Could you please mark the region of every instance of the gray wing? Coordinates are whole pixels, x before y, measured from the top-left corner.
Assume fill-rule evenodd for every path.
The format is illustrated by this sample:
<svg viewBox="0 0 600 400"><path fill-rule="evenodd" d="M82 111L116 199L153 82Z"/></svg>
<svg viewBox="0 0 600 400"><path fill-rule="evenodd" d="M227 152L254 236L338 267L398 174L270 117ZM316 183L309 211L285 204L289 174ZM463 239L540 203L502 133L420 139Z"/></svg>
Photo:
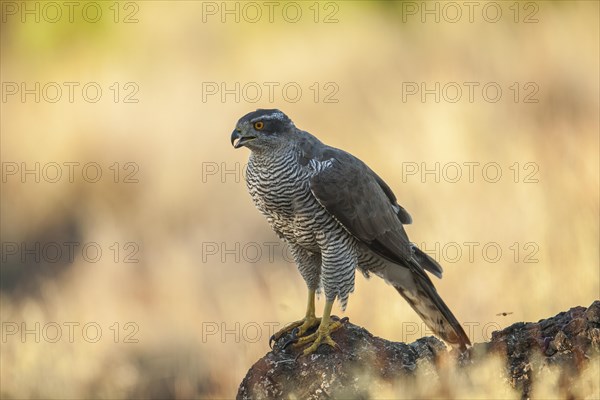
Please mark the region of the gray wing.
<svg viewBox="0 0 600 400"><path fill-rule="evenodd" d="M395 196L387 184L360 160L350 154L338 149L329 148L319 157L321 162L328 161L329 165L313 176L310 182L310 187L313 194L322 206L340 222L351 234L364 243L371 249L388 260L405 265L413 258L413 250L402 224L411 222L411 217L404 209L397 204Z"/></svg>
<svg viewBox="0 0 600 400"><path fill-rule="evenodd" d="M408 224L413 221L408 212L397 203L395 195L385 182L363 162L345 151L325 145L307 131L297 131L298 147L301 153L299 161L303 166L313 161L324 163L317 174L310 179L310 188L317 201L344 226L346 230L376 253L394 263L409 268L426 280L430 278L423 272L426 270L441 278L443 269L435 260L410 243L402 224Z"/></svg>

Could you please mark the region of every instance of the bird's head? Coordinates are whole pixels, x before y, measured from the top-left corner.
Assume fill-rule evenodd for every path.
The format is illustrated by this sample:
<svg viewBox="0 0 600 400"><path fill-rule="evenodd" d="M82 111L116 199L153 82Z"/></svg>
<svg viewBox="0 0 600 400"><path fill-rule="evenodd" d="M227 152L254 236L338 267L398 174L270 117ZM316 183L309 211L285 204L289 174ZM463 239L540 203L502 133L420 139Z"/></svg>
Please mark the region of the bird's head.
<svg viewBox="0 0 600 400"><path fill-rule="evenodd" d="M295 130L293 122L282 111L275 109L259 109L255 111L247 114L239 119L234 130L231 135L231 143L236 148L244 146L248 148L252 151L263 151L276 150L286 145Z"/></svg>

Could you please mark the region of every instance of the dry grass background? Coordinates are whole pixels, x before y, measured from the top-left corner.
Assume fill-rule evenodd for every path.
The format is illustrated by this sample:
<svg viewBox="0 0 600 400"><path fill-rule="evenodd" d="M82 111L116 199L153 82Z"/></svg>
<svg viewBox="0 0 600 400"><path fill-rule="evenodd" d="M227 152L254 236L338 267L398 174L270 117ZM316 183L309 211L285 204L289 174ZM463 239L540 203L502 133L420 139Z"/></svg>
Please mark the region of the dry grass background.
<svg viewBox="0 0 600 400"><path fill-rule="evenodd" d="M338 24L312 23L307 3L301 3L306 16L297 24L286 23L277 13L275 23L220 22L217 16L202 22L202 2L139 1L138 24L115 24L108 16L108 3L101 3L107 17L98 22L21 23L11 17L1 25L2 82L99 82L105 91L99 103L81 101L21 102L15 96L2 103L2 163L98 162L106 175L96 184L76 177L75 182L39 183L9 175L2 185L1 231L4 243L98 242L105 252L98 263L88 263L78 251L72 263L39 263L3 253L1 304L3 335L1 357L1 395L8 398L149 398L232 397L249 366L268 350L268 323L288 323L304 313L305 285L278 246L274 260L268 260L266 243L278 241L252 204L243 183L233 175L202 176L210 166L242 167L249 153L231 148L228 138L238 117L256 108L281 108L303 129L362 158L388 182L416 222L407 231L416 243L499 243L504 252L497 264L484 261L479 246L473 261L444 262L445 276L436 286L459 319L472 325L472 339L482 341L496 328L550 316L576 305L586 306L599 297L598 228L599 31L597 2L539 2L538 24L513 23L508 3L501 2L505 16L497 23L486 23L477 12L473 23L421 22L415 16L402 23L402 3L339 2ZM409 306L381 281L359 277L346 316L373 333L392 340L412 340L427 332L410 333L420 322ZM488 104L477 90L475 101L439 102L402 101L402 82L466 82L498 82L504 91L501 101ZM487 183L477 174L474 182L447 183L402 176L403 162L472 162L499 162L504 176L498 183ZM305 93L297 103L284 101L278 91L274 102L220 101L217 95L202 102L202 82L298 82ZM64 333L56 343L6 333L13 322L33 330L36 323L61 325ZM225 254L202 254L213 242L230 248L257 243L264 254L258 262ZM135 82L139 87L138 104L113 103L109 86L114 82ZM513 103L508 87L514 82L536 82L538 104ZM539 183L513 183L508 167L515 163L537 163ZM138 264L115 262L108 247L114 242L139 244ZM138 183L114 183L108 166L114 163L136 162ZM333 81L338 86L337 103L314 102L309 85ZM515 262L509 245L538 244L537 263ZM458 397L508 396L490 375L490 391L452 392ZM104 336L96 343L86 343L79 328L90 321L99 324ZM123 343L126 322L136 323L138 343ZM65 322L80 323L71 344ZM121 337L116 344L110 326L119 321ZM221 336L223 327L234 332Z"/></svg>

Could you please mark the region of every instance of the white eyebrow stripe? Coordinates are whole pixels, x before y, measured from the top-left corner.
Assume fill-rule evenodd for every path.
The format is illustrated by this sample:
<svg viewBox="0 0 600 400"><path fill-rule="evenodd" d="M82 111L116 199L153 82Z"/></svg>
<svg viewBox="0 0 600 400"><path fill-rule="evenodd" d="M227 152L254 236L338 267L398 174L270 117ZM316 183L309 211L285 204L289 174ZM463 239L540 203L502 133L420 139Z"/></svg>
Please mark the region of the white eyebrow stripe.
<svg viewBox="0 0 600 400"><path fill-rule="evenodd" d="M283 121L285 118L284 114L281 112L276 112L268 115L264 115L257 117L253 118L255 119L250 120L250 122L254 122L258 120L273 120L275 119Z"/></svg>

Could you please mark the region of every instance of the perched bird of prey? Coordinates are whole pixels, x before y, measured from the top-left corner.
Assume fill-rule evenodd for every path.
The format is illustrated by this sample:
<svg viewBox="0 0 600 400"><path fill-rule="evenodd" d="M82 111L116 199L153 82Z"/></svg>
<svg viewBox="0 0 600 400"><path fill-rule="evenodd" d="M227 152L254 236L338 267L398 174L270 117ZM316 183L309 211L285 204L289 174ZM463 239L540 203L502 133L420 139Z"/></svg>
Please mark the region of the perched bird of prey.
<svg viewBox="0 0 600 400"><path fill-rule="evenodd" d="M341 321L331 319L332 306L337 298L345 310L349 295L353 291L356 268L366 276L373 274L382 278L394 287L412 307L434 333L450 344L465 349L470 342L462 327L438 294L426 271L441 279L442 267L410 241L402 225L413 222L409 213L397 203L396 197L388 185L362 161L345 151L326 145L309 133L298 129L284 113L276 109L260 109L242 116L231 135L231 143L235 148L246 147L251 151L246 174L247 187L256 206L266 218L278 236L287 243L300 272L308 287L308 305L305 317L287 326L273 336L276 340L292 332L295 346L306 346L303 355L312 353L322 344L336 346L329 333L341 326ZM315 293L323 289L326 301L321 319L315 316ZM306 333L318 325L318 329L311 335Z"/></svg>

